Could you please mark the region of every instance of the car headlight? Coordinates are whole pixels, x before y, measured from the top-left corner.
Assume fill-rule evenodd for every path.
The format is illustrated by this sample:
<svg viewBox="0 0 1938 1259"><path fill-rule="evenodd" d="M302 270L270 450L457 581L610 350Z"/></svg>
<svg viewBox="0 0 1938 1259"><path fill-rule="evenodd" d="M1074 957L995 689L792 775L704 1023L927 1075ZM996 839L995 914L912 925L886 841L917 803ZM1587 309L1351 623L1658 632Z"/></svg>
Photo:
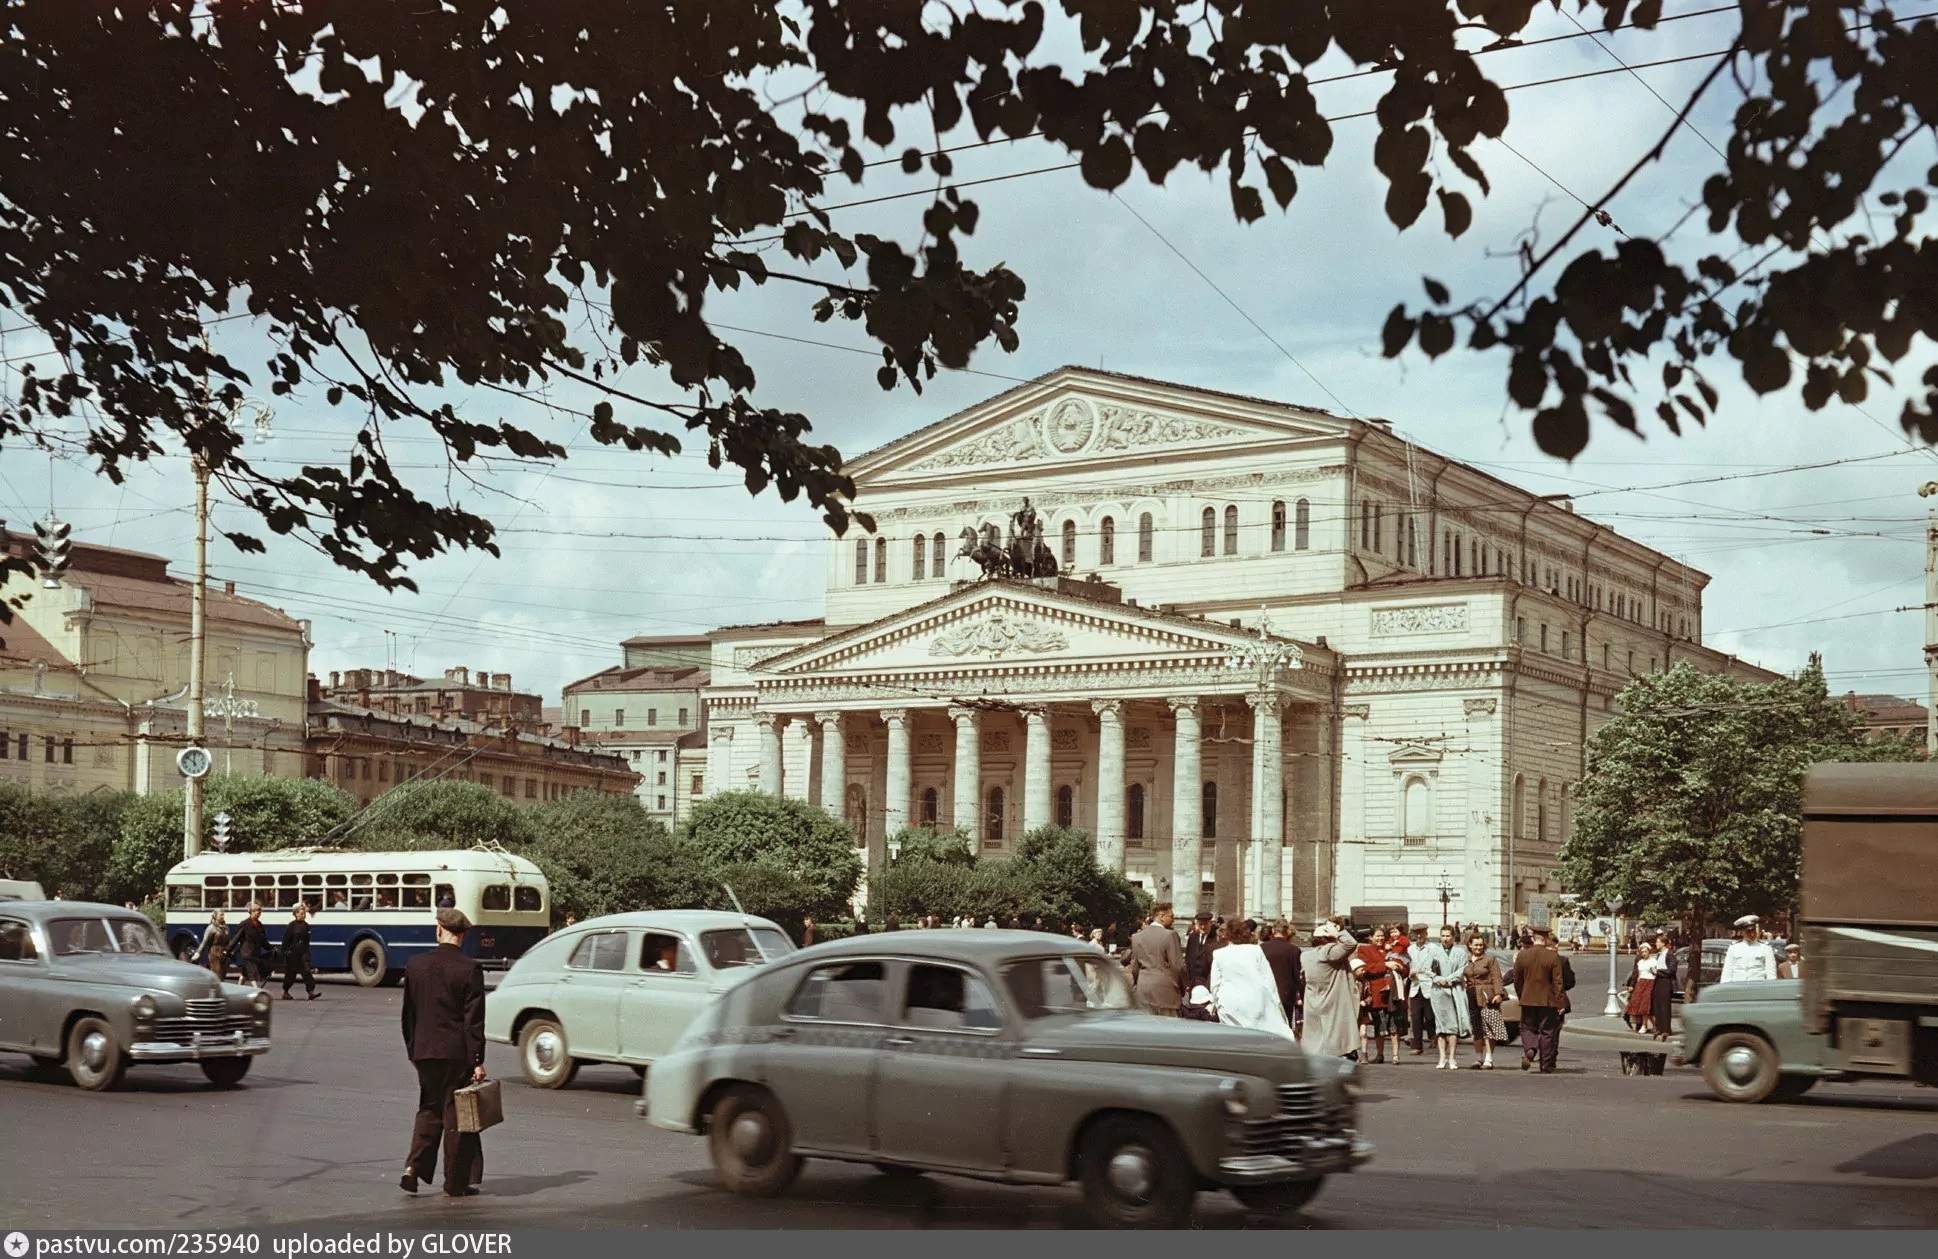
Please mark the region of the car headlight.
<svg viewBox="0 0 1938 1259"><path fill-rule="evenodd" d="M252 1005L256 1013L265 1014L271 1009L272 1000L266 991L259 990L252 996Z"/></svg>
<svg viewBox="0 0 1938 1259"><path fill-rule="evenodd" d="M1242 1118L1250 1113L1250 1101L1243 1083L1237 1079L1226 1077L1218 1082L1217 1089L1227 1115L1236 1118Z"/></svg>
<svg viewBox="0 0 1938 1259"><path fill-rule="evenodd" d="M158 1012L158 1007L152 996L144 994L135 999L132 1005L132 1014L137 1021L146 1022L153 1020Z"/></svg>

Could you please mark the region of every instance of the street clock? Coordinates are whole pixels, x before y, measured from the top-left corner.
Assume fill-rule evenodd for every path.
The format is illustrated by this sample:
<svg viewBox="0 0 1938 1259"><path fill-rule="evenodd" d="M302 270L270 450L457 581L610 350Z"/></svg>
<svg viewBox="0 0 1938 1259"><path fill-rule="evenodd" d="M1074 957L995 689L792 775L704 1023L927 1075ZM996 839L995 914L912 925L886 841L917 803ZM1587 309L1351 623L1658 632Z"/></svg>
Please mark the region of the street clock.
<svg viewBox="0 0 1938 1259"><path fill-rule="evenodd" d="M179 770L185 778L200 779L208 775L212 767L212 756L207 749L197 746L190 746L179 751L176 761Z"/></svg>

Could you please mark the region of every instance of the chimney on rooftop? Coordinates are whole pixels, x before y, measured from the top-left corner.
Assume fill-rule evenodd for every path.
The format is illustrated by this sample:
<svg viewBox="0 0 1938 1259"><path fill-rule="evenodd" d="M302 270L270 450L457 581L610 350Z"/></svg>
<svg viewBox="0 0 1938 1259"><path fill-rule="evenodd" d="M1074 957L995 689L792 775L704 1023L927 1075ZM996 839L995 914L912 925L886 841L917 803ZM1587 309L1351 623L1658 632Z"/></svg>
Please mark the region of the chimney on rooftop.
<svg viewBox="0 0 1938 1259"><path fill-rule="evenodd" d="M446 668L444 676L447 681L455 681L461 683L467 683L469 679L468 668L460 667Z"/></svg>
<svg viewBox="0 0 1938 1259"><path fill-rule="evenodd" d="M492 675L491 684L494 689L508 691L512 690L512 676L508 673L499 673Z"/></svg>
<svg viewBox="0 0 1938 1259"><path fill-rule="evenodd" d="M330 686L333 690L337 688L341 685L341 676L340 671L332 671L330 674Z"/></svg>
<svg viewBox="0 0 1938 1259"><path fill-rule="evenodd" d="M225 580L223 583L225 593L232 596L236 593L236 582L233 580Z"/></svg>

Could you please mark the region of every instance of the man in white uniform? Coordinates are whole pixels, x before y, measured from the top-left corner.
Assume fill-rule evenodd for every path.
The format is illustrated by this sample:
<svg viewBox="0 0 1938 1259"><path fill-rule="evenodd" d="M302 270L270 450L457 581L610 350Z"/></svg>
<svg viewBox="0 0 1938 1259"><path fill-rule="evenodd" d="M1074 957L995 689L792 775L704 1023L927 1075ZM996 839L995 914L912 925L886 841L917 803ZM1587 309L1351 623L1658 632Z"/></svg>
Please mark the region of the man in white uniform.
<svg viewBox="0 0 1938 1259"><path fill-rule="evenodd" d="M1754 915L1744 915L1734 923L1739 939L1730 945L1724 960L1719 982L1724 983L1744 981L1771 980L1778 978L1776 958L1769 945L1759 940L1759 919Z"/></svg>

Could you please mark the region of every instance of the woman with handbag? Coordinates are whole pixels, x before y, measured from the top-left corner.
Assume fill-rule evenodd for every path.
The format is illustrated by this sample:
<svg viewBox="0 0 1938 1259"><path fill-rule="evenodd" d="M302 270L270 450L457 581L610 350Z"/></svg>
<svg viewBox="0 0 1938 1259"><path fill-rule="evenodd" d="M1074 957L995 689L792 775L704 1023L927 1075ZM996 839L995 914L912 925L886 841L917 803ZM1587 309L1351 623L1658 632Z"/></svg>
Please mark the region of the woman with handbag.
<svg viewBox="0 0 1938 1259"><path fill-rule="evenodd" d="M1505 994L1505 981L1499 960L1489 953L1484 936L1476 932L1469 941L1472 958L1466 968L1465 976L1479 1069L1492 1070L1493 1045L1506 1042L1505 1022L1501 1010Z"/></svg>

